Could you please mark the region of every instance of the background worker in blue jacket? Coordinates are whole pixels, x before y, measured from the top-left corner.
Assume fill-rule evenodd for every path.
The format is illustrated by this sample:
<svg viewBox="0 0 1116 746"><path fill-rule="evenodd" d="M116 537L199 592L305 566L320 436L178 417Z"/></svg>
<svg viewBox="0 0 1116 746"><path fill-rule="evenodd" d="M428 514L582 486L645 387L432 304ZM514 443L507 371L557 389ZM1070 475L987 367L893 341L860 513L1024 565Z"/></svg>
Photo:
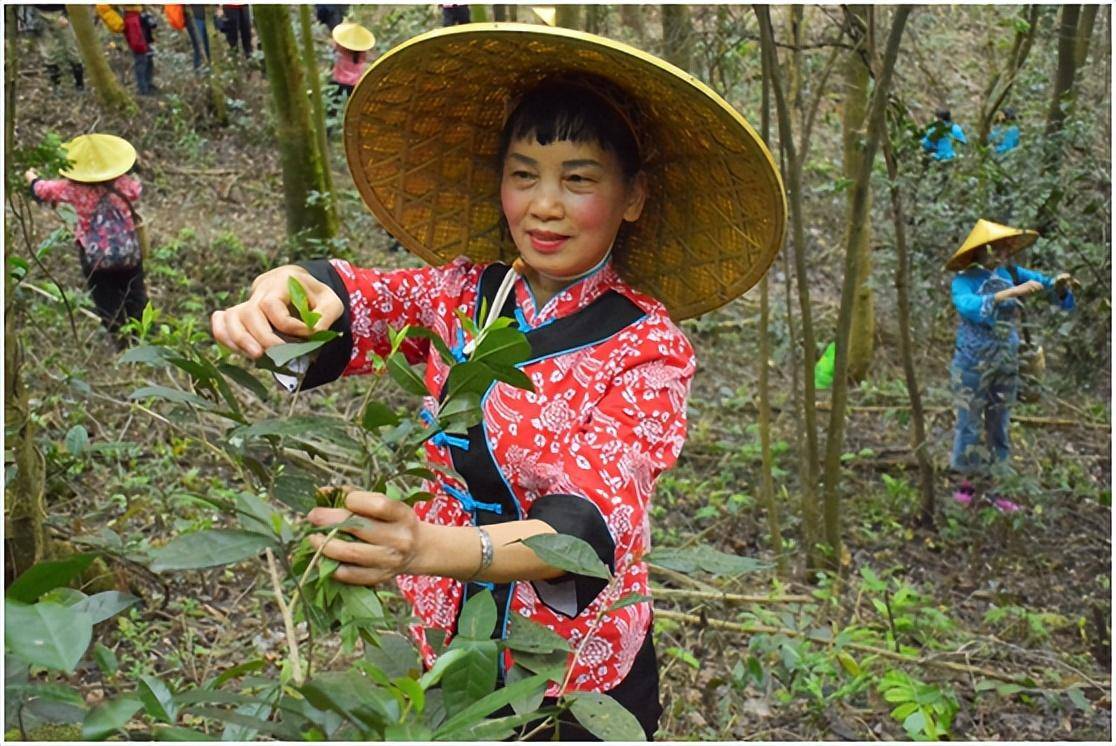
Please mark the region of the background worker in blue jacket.
<svg viewBox="0 0 1116 746"><path fill-rule="evenodd" d="M968 237L946 264L946 269L958 271L952 282L952 301L960 317L956 335L955 353L951 365L951 385L957 408L957 421L950 468L966 477L988 482L993 466L1010 458L1009 419L1019 386L1019 319L1023 299L1040 293L1066 311L1076 304L1071 289L1072 277L1065 272L1052 279L1039 272L1014 265L1011 256L1034 242L1038 236L1034 231L1017 229L979 219ZM977 489L966 479L955 498L968 504ZM1020 507L1000 494L988 496L1000 510L1012 511Z"/></svg>
<svg viewBox="0 0 1116 746"><path fill-rule="evenodd" d="M952 160L956 155L953 145L954 140L964 145L969 143L963 130L958 124L952 122L951 112L945 108L936 110L936 121L929 126L921 142L924 151L929 153L935 161L947 162Z"/></svg>
<svg viewBox="0 0 1116 746"><path fill-rule="evenodd" d="M996 123L989 135L989 141L997 155L1004 155L1020 145L1020 130L1016 120L1016 115L1013 107L1006 107L997 114Z"/></svg>

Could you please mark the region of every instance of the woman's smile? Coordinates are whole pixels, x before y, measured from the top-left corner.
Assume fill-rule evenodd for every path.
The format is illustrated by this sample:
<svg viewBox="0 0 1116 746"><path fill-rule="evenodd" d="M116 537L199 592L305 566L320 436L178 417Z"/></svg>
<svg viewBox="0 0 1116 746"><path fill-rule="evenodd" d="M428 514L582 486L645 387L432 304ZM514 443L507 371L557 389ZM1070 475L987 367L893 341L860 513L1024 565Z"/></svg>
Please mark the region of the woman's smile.
<svg viewBox="0 0 1116 746"><path fill-rule="evenodd" d="M530 238L532 246L537 252L544 254L554 254L559 253L570 237L570 236L543 230L528 230L527 234Z"/></svg>

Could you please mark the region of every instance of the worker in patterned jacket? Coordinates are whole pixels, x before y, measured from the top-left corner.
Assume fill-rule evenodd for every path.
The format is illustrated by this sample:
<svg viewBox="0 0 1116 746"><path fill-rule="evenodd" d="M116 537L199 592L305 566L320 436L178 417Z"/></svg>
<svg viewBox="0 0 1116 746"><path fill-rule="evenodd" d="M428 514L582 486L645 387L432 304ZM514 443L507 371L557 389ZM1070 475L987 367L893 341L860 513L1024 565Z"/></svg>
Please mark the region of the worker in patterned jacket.
<svg viewBox="0 0 1116 746"><path fill-rule="evenodd" d="M434 498L412 508L378 494L350 491L344 509L316 508L309 520L324 527L356 514L372 520L372 527L352 532L358 542L327 542L323 553L343 563L333 578L367 586L395 579L418 620L412 631L428 666L454 634L463 601L489 587L498 605L497 637L507 634L508 620L520 614L551 629L571 643L567 691L605 692L634 714L650 738L661 714L649 601L608 609L629 594L648 595L649 510L657 478L676 463L686 436L686 402L695 368L694 351L676 322L723 305L758 282L777 252L785 225L785 197L769 153L752 128L715 93L675 67L623 44L566 29L514 24L471 24L432 31L388 52L373 63L353 92L346 118L345 142L356 186L386 230L431 267L381 272L336 259L278 268L256 278L249 301L213 314L212 330L218 342L254 358L281 340L277 333L306 336L311 331L289 313L288 278L304 284L312 307L343 335L322 350L301 383L305 387L372 370L372 357L390 352L388 330L409 324L430 328L462 361L471 344L458 312L483 328L500 316L515 320L532 348L529 359L517 365L533 384L533 392L497 381L482 398L483 421L462 437L440 432L426 442L428 461L457 473L428 486ZM551 567L519 540L553 532L585 540L615 575L612 583ZM413 363L426 362L427 408L436 408L450 369L428 340L410 340L401 348ZM587 739L588 731L562 723L560 739ZM500 656L501 680L514 660L507 651ZM564 690L556 681L546 694L554 698Z"/></svg>

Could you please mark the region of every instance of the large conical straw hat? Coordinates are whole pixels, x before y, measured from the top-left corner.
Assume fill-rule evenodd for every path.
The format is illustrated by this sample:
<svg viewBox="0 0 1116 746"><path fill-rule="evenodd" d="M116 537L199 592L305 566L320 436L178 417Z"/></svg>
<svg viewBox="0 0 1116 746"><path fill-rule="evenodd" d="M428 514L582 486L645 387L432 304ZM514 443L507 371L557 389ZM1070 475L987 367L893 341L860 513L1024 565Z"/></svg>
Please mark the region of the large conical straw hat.
<svg viewBox="0 0 1116 746"><path fill-rule="evenodd" d="M964 242L946 263L946 269L956 271L962 270L972 263L974 253L982 247L987 245L1013 254L1033 244L1038 238L1037 231L1009 227L983 219L979 219Z"/></svg>
<svg viewBox="0 0 1116 746"><path fill-rule="evenodd" d="M60 171L62 176L75 181L89 183L108 181L123 175L134 165L137 156L134 148L128 141L113 135L94 133L77 136L62 146L72 166L68 169Z"/></svg>
<svg viewBox="0 0 1116 746"><path fill-rule="evenodd" d="M375 37L369 29L357 23L346 22L336 25L331 33L333 40L338 44L346 49L357 52L366 51L372 48L375 44Z"/></svg>
<svg viewBox="0 0 1116 746"><path fill-rule="evenodd" d="M623 227L613 254L616 268L628 282L664 302L675 319L692 317L725 304L758 283L779 250L785 229L786 201L780 177L765 144L743 117L708 87L689 74L649 54L611 40L573 30L524 24L482 23L443 28L412 38L377 59L360 80L346 108L344 135L347 160L359 192L379 221L405 248L438 266L462 254L476 261L513 261L519 253L501 228L499 140L509 103L547 78L589 73L624 91L628 116L637 132L650 190L640 220Z"/></svg>

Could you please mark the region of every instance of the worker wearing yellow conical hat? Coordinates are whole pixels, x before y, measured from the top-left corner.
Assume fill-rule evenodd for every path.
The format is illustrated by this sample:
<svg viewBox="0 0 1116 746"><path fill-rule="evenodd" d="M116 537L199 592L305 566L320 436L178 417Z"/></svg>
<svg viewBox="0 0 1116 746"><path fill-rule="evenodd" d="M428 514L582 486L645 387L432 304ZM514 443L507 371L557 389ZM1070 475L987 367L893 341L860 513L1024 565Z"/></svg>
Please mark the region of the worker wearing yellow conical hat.
<svg viewBox="0 0 1116 746"><path fill-rule="evenodd" d="M127 173L136 162L136 151L128 141L113 135L97 133L78 136L63 145L70 165L60 171L61 179L41 180L33 168L24 173L35 199L52 207L63 202L72 205L77 215L74 234L82 267L98 314L107 329L115 334L128 319L139 319L147 302L142 263L142 249L138 229L140 222L134 203L140 198L141 183Z"/></svg>
<svg viewBox="0 0 1116 746"><path fill-rule="evenodd" d="M429 498L413 507L372 492L348 492L344 509L315 509L306 518L317 526L337 524L347 510L373 520L354 542L308 542L344 564L332 577L339 582L370 585L395 581L417 617L411 632L427 666L433 665L473 608L491 607L496 638L523 618L552 631L573 649L590 639L560 682L546 688L542 709L570 691L606 694L652 737L662 712L648 598L602 615L612 599L647 593L651 502L657 477L673 466L685 442L687 398L695 366L693 349L677 321L721 307L760 281L782 244L787 206L777 167L761 138L736 110L692 75L639 49L583 32L538 24L473 23L427 32L384 53L366 70L347 107L343 139L355 186L384 229L431 267L383 270L327 259L274 269L255 280L251 299L211 316L215 340L254 359L282 340L276 332L305 337L312 331L288 311L291 278L302 283L318 329L332 327L341 334L320 349L301 380L302 388L369 371L385 355L426 364L424 380L408 379L413 393L428 393L426 456L432 467ZM593 557L589 572L564 572L522 541L548 533ZM508 650L493 658L493 682L517 681L522 653ZM388 331L406 325L430 330L393 347ZM589 730L564 720L554 736L591 741ZM610 585L598 562L613 567L616 580Z"/></svg>
<svg viewBox="0 0 1116 746"><path fill-rule="evenodd" d="M332 120L342 108L366 69L370 59L370 52L375 44L374 34L368 29L358 23L344 22L335 26L330 33L334 44L334 64L331 76L332 90L329 95L329 116Z"/></svg>
<svg viewBox="0 0 1116 746"><path fill-rule="evenodd" d="M946 268L957 272L952 282L952 301L960 317L951 369L951 384L957 407L957 422L950 464L953 470L966 477L953 497L968 506L980 488L992 488L991 480L999 465L1004 465L1010 456L1009 423L1010 411L1020 391L1020 336L1018 327L1025 299L1039 294L1064 309L1073 309L1075 302L1071 289L1072 277L1064 273L1053 277L1015 265L1013 256L1039 239L1036 231L1014 228L981 219L946 263ZM993 492L988 498L998 508L1007 512L1020 507L1006 496Z"/></svg>

